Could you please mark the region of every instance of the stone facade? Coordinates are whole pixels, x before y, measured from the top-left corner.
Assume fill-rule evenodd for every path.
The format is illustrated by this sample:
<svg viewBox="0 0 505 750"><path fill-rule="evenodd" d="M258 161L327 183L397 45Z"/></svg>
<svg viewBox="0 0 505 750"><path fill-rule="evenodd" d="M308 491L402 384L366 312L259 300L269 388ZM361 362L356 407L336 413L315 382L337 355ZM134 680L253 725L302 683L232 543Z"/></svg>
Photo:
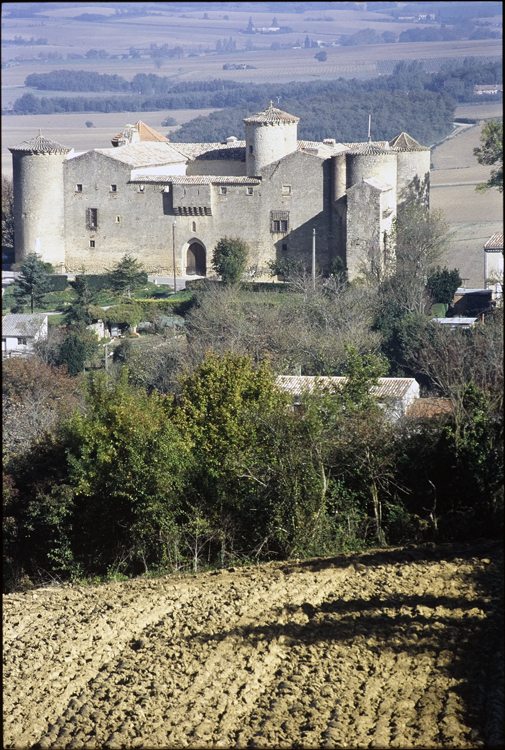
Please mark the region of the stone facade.
<svg viewBox="0 0 505 750"><path fill-rule="evenodd" d="M271 106L264 111L245 119L245 141L230 136L225 143L171 143L142 123L126 126L122 133L112 139L113 147L78 154L41 136L13 148L16 245L16 261L34 251L36 240L43 259L70 273L85 267L88 272L104 272L128 252L136 256L150 274L172 275L174 239L177 274L208 274L213 246L224 236L240 237L250 245L249 274L268 279L267 263L275 259L295 259L310 264L313 228L316 232L316 253L318 268L327 273L336 257L343 259L354 279L370 243L386 241L397 212L413 201L428 202L430 151L403 133L390 142L342 144L330 138L318 143L297 140L297 118Z"/></svg>

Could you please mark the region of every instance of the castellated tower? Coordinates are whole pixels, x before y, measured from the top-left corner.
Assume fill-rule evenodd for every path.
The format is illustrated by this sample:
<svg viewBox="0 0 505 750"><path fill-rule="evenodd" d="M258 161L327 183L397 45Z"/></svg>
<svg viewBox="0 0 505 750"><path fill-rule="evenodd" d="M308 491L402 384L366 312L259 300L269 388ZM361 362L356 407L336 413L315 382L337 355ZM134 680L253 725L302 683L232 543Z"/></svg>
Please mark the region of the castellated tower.
<svg viewBox="0 0 505 750"><path fill-rule="evenodd" d="M276 108L270 101L270 106L264 111L244 119L246 144L246 170L247 176L254 176L259 175L261 169L267 165L282 158L288 154L296 151L298 146L297 133L297 125L300 119Z"/></svg>
<svg viewBox="0 0 505 750"><path fill-rule="evenodd" d="M38 136L9 149L13 158L15 249L15 260L19 263L28 255L37 251L44 262L50 262L57 271L65 267L64 206L63 165L71 149L43 137L40 132Z"/></svg>

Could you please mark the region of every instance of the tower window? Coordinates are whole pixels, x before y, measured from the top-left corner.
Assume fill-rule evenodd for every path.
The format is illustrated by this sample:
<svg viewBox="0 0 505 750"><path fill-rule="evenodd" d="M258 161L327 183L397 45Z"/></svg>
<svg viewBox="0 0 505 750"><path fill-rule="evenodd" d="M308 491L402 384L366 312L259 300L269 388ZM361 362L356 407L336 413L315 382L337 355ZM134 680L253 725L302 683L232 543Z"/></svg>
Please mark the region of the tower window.
<svg viewBox="0 0 505 750"><path fill-rule="evenodd" d="M253 195L254 193L254 189L252 187L248 187L247 190L247 195Z"/></svg>
<svg viewBox="0 0 505 750"><path fill-rule="evenodd" d="M220 194L222 195L226 195L227 193L227 187L223 186L221 186L220 190Z"/></svg>
<svg viewBox="0 0 505 750"><path fill-rule="evenodd" d="M95 248L95 240L90 240L89 244L90 248Z"/></svg>
<svg viewBox="0 0 505 750"><path fill-rule="evenodd" d="M287 244L283 243L281 246L282 252L287 252L288 246L287 248Z"/></svg>
<svg viewBox="0 0 505 750"><path fill-rule="evenodd" d="M282 195L284 196L291 195L291 186L289 185L283 185L282 188Z"/></svg>
<svg viewBox="0 0 505 750"><path fill-rule="evenodd" d="M81 184L76 184L75 188L75 192L81 193L83 190L83 185Z"/></svg>
<svg viewBox="0 0 505 750"><path fill-rule="evenodd" d="M98 208L88 208L86 212L87 224L87 228L91 230L98 228Z"/></svg>
<svg viewBox="0 0 505 750"><path fill-rule="evenodd" d="M111 184L110 188L110 192L114 192L113 193L117 192L117 185L115 184Z"/></svg>
<svg viewBox="0 0 505 750"><path fill-rule="evenodd" d="M145 185L139 185L138 188L138 192L144 192L145 190Z"/></svg>
<svg viewBox="0 0 505 750"><path fill-rule="evenodd" d="M192 232L196 232L196 223L194 220L192 223Z"/></svg>
<svg viewBox="0 0 505 750"><path fill-rule="evenodd" d="M252 154L254 153L253 146L254 145L250 145L249 148L249 153Z"/></svg>
<svg viewBox="0 0 505 750"><path fill-rule="evenodd" d="M115 223L121 223L121 219L120 215L116 215L115 218Z"/></svg>

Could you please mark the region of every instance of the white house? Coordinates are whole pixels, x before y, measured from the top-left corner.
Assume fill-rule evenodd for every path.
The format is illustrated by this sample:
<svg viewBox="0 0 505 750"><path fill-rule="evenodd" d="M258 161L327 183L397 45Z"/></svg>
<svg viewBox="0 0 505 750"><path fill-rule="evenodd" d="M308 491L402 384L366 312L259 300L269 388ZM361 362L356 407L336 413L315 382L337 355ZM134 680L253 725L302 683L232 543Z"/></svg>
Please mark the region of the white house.
<svg viewBox="0 0 505 750"><path fill-rule="evenodd" d="M378 385L371 388L371 394L376 397L380 405L388 411L394 421L405 415L407 409L414 401L420 397L420 386L414 378L378 378ZM348 380L344 377L288 376L284 375L276 377L276 387L292 395L295 403L299 403L301 395L320 390L327 389L331 391L337 389Z"/></svg>
<svg viewBox="0 0 505 750"><path fill-rule="evenodd" d="M2 317L2 356L20 355L29 353L37 340L47 338L48 332L48 318L47 314L8 314Z"/></svg>
<svg viewBox="0 0 505 750"><path fill-rule="evenodd" d="M486 289L493 289L493 299L498 300L502 298L502 292L504 267L503 244L503 233L495 233L484 245L484 274Z"/></svg>

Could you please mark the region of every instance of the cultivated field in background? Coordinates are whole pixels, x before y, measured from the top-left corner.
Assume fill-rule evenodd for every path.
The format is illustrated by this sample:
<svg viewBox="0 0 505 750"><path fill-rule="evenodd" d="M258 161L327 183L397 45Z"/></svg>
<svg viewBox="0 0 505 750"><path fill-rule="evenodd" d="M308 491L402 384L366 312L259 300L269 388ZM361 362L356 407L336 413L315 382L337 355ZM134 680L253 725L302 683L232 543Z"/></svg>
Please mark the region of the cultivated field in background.
<svg viewBox="0 0 505 750"><path fill-rule="evenodd" d="M182 110L126 113L85 113L17 116L2 117L2 174L12 178L12 163L11 154L8 148L36 136L40 127L44 136L78 151L111 147L111 138L120 132L125 124L141 120L166 136L180 125L198 116L205 116L214 111L213 109ZM177 125L172 127L162 127L161 123L168 115L176 119ZM94 122L95 128L87 128L85 124L88 120Z"/></svg>

